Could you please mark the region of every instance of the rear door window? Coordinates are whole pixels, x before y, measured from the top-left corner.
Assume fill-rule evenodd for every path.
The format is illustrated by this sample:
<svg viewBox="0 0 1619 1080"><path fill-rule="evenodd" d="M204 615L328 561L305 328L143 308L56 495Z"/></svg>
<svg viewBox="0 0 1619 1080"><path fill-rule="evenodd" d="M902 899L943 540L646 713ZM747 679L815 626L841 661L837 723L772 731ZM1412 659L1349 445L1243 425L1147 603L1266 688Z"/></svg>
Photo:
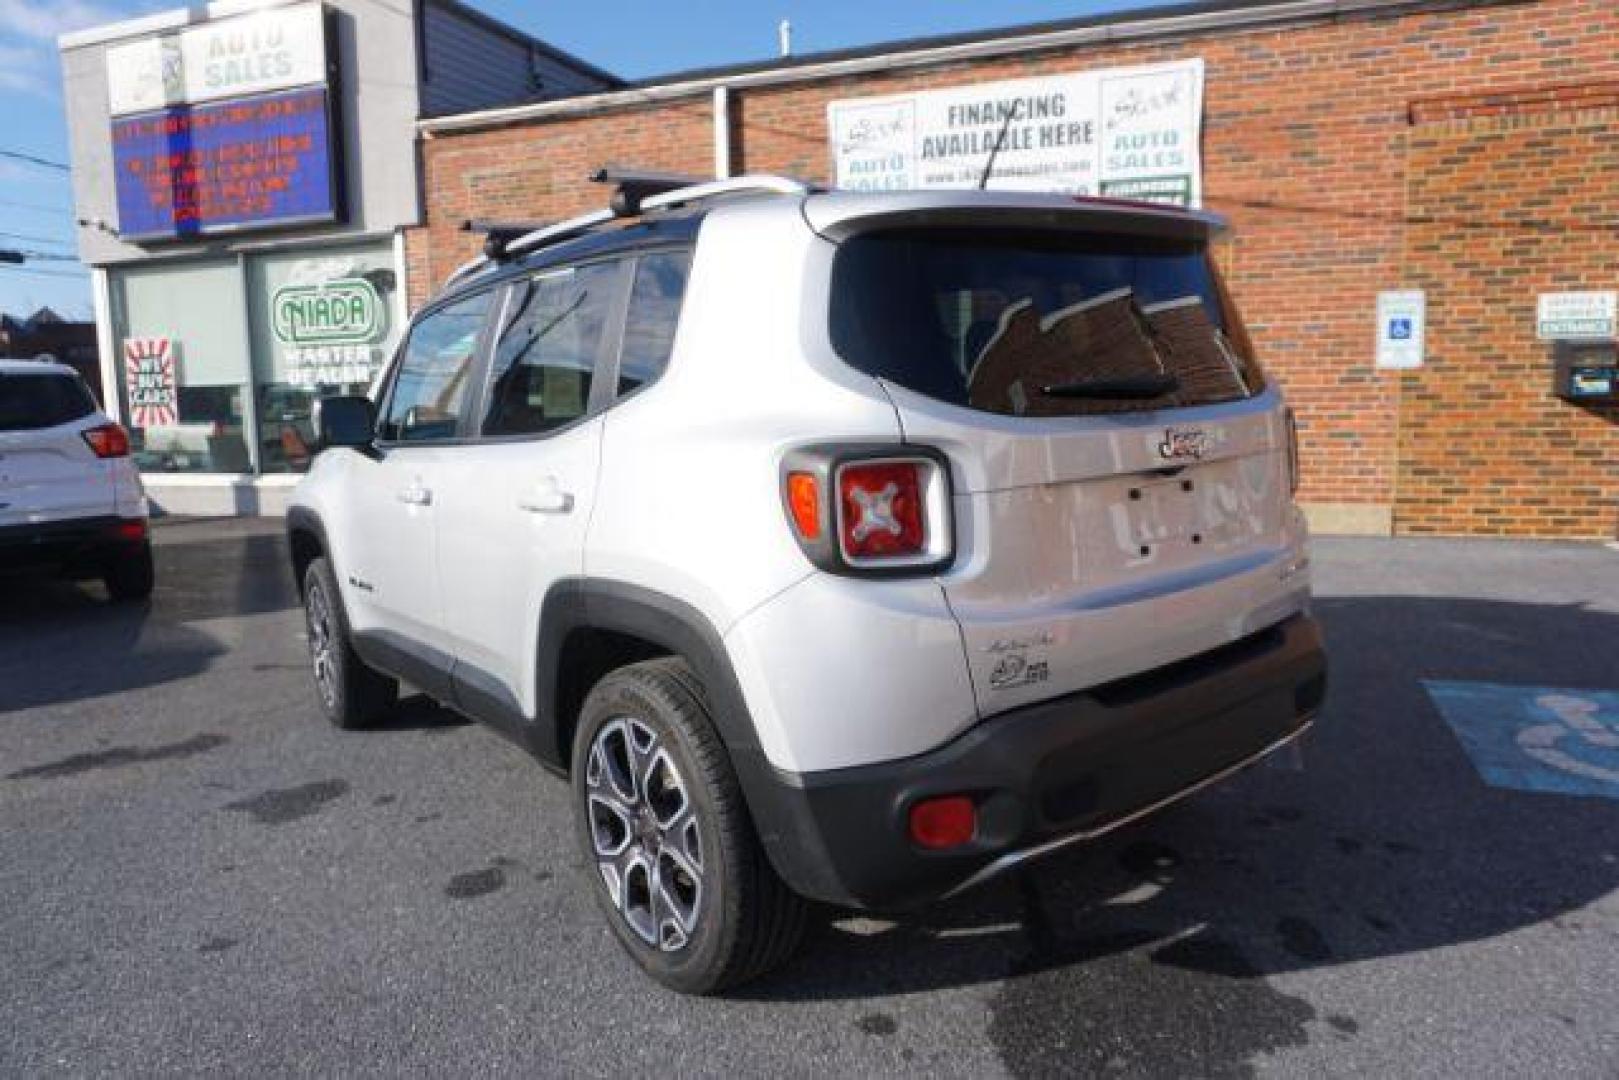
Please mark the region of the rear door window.
<svg viewBox="0 0 1619 1080"><path fill-rule="evenodd" d="M81 419L95 411L96 406L87 389L77 377L52 372L0 373L0 431L16 431L49 428Z"/></svg>
<svg viewBox="0 0 1619 1080"><path fill-rule="evenodd" d="M855 236L840 248L834 269L831 327L834 346L847 363L868 374L937 399L991 413L1033 417L1068 416L1213 404L1252 396L1264 385L1235 312L1228 302L1202 241L1048 232L901 230Z"/></svg>

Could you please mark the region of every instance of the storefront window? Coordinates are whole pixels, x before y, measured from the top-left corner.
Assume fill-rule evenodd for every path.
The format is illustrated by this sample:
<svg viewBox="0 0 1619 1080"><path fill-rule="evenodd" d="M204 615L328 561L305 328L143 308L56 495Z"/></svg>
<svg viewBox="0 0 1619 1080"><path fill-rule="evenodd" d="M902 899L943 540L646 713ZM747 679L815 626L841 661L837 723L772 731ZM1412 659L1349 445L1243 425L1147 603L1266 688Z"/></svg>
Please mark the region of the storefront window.
<svg viewBox="0 0 1619 1080"><path fill-rule="evenodd" d="M246 320L238 264L234 261L196 262L116 271L111 275L115 333L119 343L122 377L119 389L131 427L133 457L142 471L244 473L253 469L247 441L249 366Z"/></svg>
<svg viewBox="0 0 1619 1080"><path fill-rule="evenodd" d="M247 261L248 295L252 318L252 353L259 432L258 456L261 472L302 471L308 467L313 441L312 406L319 397L337 394L365 394L391 352L400 332L394 317L397 284L389 244L358 248L324 249L251 256Z"/></svg>

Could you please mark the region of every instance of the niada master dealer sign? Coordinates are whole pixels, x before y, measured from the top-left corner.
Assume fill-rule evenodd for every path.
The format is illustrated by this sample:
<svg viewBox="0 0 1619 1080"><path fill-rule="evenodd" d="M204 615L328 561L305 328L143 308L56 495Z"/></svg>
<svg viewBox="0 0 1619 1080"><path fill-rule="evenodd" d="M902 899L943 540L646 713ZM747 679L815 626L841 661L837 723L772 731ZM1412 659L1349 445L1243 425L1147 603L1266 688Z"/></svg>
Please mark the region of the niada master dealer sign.
<svg viewBox="0 0 1619 1080"><path fill-rule="evenodd" d="M1201 58L1178 62L1024 79L894 96L838 101L828 105L828 122L837 186L854 191L976 187L998 142L988 187L1152 200L1187 206L1199 205L1201 194L1200 134L1204 72Z"/></svg>
<svg viewBox="0 0 1619 1080"><path fill-rule="evenodd" d="M277 288L271 298L272 330L285 351L287 382L303 386L342 385L371 382L380 364L379 344L385 333L385 310L379 294L370 282L357 276L310 284L294 283Z"/></svg>

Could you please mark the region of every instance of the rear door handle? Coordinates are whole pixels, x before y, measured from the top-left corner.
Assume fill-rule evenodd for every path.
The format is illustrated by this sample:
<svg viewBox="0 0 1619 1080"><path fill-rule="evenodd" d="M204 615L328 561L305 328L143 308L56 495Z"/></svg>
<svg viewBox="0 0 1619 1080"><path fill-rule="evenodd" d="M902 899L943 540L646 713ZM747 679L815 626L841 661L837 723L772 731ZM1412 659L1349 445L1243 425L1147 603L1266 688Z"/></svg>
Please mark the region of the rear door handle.
<svg viewBox="0 0 1619 1080"><path fill-rule="evenodd" d="M431 490L417 484L398 490L396 497L399 501L408 505L423 506L429 506L432 502L432 494Z"/></svg>
<svg viewBox="0 0 1619 1080"><path fill-rule="evenodd" d="M562 490L555 479L551 478L518 499L518 507L524 511L534 513L566 513L572 511L574 504L573 494Z"/></svg>

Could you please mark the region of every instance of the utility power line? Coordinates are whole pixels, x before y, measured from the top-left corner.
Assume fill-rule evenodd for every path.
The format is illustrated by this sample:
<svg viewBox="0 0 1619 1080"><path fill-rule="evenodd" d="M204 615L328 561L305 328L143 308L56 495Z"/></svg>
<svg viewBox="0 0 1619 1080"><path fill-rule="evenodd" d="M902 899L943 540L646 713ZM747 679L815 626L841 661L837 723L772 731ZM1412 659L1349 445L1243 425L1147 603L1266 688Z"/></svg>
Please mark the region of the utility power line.
<svg viewBox="0 0 1619 1080"><path fill-rule="evenodd" d="M0 149L0 157L20 161L34 166L67 172L71 171L69 165L35 156L24 152Z"/></svg>
<svg viewBox="0 0 1619 1080"><path fill-rule="evenodd" d="M62 278L80 279L87 270L82 269L75 271L29 268L31 267L9 265L0 263L0 272L8 272L38 276Z"/></svg>

